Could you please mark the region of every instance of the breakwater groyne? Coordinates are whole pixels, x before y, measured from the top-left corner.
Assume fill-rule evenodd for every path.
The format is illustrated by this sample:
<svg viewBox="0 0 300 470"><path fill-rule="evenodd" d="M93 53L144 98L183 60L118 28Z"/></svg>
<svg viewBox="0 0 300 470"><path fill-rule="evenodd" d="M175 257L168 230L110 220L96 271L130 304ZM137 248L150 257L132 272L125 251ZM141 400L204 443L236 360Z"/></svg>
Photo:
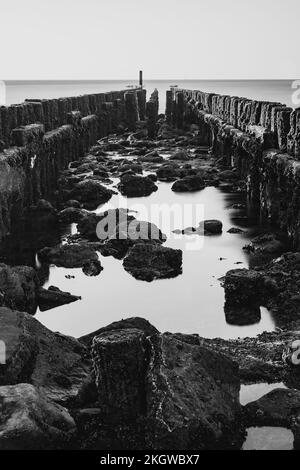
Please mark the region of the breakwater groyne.
<svg viewBox="0 0 300 470"><path fill-rule="evenodd" d="M292 109L280 103L256 101L243 98L219 95L195 90L184 90L173 88L167 91L166 108L166 117L168 122L180 128L193 123L199 125L200 133L203 143L210 146L214 155L224 159L224 163L231 165L236 168L241 178L246 180L249 198L254 207L258 209L263 217L275 224L287 234L294 248L300 248L300 109Z"/></svg>
<svg viewBox="0 0 300 470"><path fill-rule="evenodd" d="M137 122L147 120L147 112L149 108L149 127L153 128L153 96L148 106L146 102L146 90L139 88L135 89L56 99L28 100L20 104L0 108L0 240L10 232L13 222L21 217L24 210L35 203L39 198L46 198L53 193L56 186L59 173L62 169L66 168L70 162L82 157L87 150L101 138L110 134L127 128L134 132Z"/></svg>

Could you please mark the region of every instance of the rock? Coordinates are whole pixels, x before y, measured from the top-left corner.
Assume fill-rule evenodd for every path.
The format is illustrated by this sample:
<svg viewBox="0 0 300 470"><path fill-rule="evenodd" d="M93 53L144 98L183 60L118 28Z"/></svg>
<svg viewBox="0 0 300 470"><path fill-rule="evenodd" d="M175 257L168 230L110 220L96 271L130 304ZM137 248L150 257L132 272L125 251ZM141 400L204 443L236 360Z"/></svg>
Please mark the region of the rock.
<svg viewBox="0 0 300 470"><path fill-rule="evenodd" d="M69 207L64 209L58 213L58 217L60 222L68 224L74 223L78 223L81 219L85 217L85 216L88 212L83 209L78 208L74 207Z"/></svg>
<svg viewBox="0 0 300 470"><path fill-rule="evenodd" d="M131 247L138 243L156 243L160 244L165 242L167 238L156 225L145 221L139 221L135 219L119 223L116 228L110 232L109 237L100 248L101 254L104 256L112 256L118 259L122 259L127 253L130 247Z"/></svg>
<svg viewBox="0 0 300 470"><path fill-rule="evenodd" d="M235 269L226 273L224 284L225 296L227 307L248 307L250 306L259 307L264 291L264 279L261 273L253 270L241 269Z"/></svg>
<svg viewBox="0 0 300 470"><path fill-rule="evenodd" d="M80 209L82 206L80 202L76 200L69 200L65 202L65 207L68 208L66 207L71 207Z"/></svg>
<svg viewBox="0 0 300 470"><path fill-rule="evenodd" d="M76 268L83 267L87 262L94 261L98 261L98 257L96 251L91 247L87 244L79 244L75 244L67 245L59 245L53 248L47 247L44 248L38 252L39 259L43 262L50 264L54 264L59 267L72 268Z"/></svg>
<svg viewBox="0 0 300 470"><path fill-rule="evenodd" d="M164 247L156 243L150 244L137 243L131 248L123 262L124 269L137 279L149 282L158 279L172 278L177 276L182 273L182 251Z"/></svg>
<svg viewBox="0 0 300 470"><path fill-rule="evenodd" d="M85 179L75 184L75 186L71 193L71 197L77 200L83 204L85 208L92 210L97 208L100 205L105 203L110 200L114 192L104 186L98 181L90 179Z"/></svg>
<svg viewBox="0 0 300 470"><path fill-rule="evenodd" d="M54 450L70 448L74 441L76 434L76 426L74 421L66 409L50 401L32 385L28 384L19 384L12 386L4 386L0 387L0 403L1 411L0 434L0 450Z"/></svg>
<svg viewBox="0 0 300 470"><path fill-rule="evenodd" d="M205 188L205 184L202 178L202 177L196 175L192 175L190 176L186 176L179 180L175 181L175 182L172 187L172 191L177 192L189 192L201 190Z"/></svg>
<svg viewBox="0 0 300 470"><path fill-rule="evenodd" d="M92 333L86 335L78 339L82 342L87 346L91 346L93 338L103 333L117 330L130 329L140 330L147 336L151 336L160 332L148 321L142 318L138 317L131 317L133 318L128 318L117 321Z"/></svg>
<svg viewBox="0 0 300 470"><path fill-rule="evenodd" d="M249 245L245 246L244 249L250 252L271 254L278 253L278 254L284 252L284 245L281 241L277 239L275 235L271 234L265 234L254 238Z"/></svg>
<svg viewBox="0 0 300 470"><path fill-rule="evenodd" d="M241 306L236 307L229 304L225 304L224 310L227 323L231 325L241 326L252 325L260 322L261 318L261 313L259 305L257 304Z"/></svg>
<svg viewBox="0 0 300 470"><path fill-rule="evenodd" d="M170 157L170 160L186 161L191 160L191 156L185 151L178 151Z"/></svg>
<svg viewBox="0 0 300 470"><path fill-rule="evenodd" d="M275 389L265 395L257 401L247 404L244 410L245 418L248 426L265 426L286 427L293 430L297 428L299 433L300 425L299 419L300 413L300 390L282 389Z"/></svg>
<svg viewBox="0 0 300 470"><path fill-rule="evenodd" d="M262 305L268 308L272 313L276 321L277 326L286 328L294 322L299 321L300 303L299 289L300 289L300 253L286 253L282 256L272 261L268 264L251 270L237 270L231 271L226 274L224 286L225 290L226 304L231 306L236 305L244 306L253 305Z"/></svg>
<svg viewBox="0 0 300 470"><path fill-rule="evenodd" d="M5 308L0 308L0 322L1 340L6 344L6 364L0 367L0 385L13 385L27 382L38 388L45 397L61 404L67 404L76 398L83 383L91 373L91 365L88 352L85 346L76 339L52 332L45 327L29 314L15 311Z"/></svg>
<svg viewBox="0 0 300 470"><path fill-rule="evenodd" d="M101 403L102 422L115 423L111 433L120 448L125 448L130 444L130 448L146 448L150 450L175 449L194 450L239 448L242 441L241 408L239 402L239 389L238 366L223 356L201 346L189 344L170 334L146 336L140 329L120 329L104 332L93 339L92 352L97 388Z"/></svg>
<svg viewBox="0 0 300 470"><path fill-rule="evenodd" d="M154 182L157 182L158 179L156 174L149 174L146 176Z"/></svg>
<svg viewBox="0 0 300 470"><path fill-rule="evenodd" d="M154 151L138 158L139 161L144 162L158 163L162 163L164 162L164 158L162 156L161 157L157 151Z"/></svg>
<svg viewBox="0 0 300 470"><path fill-rule="evenodd" d="M95 261L91 261L87 263L84 264L82 270L84 274L91 277L92 276L98 276L101 272L103 269L103 268L99 260Z"/></svg>
<svg viewBox="0 0 300 470"><path fill-rule="evenodd" d="M236 234L245 233L245 231L241 229L234 227L231 228L226 232L232 234Z"/></svg>
<svg viewBox="0 0 300 470"><path fill-rule="evenodd" d="M137 163L124 163L118 167L118 171L123 174L124 173L129 172L129 171L135 174L137 173L142 174L143 172L143 166Z"/></svg>
<svg viewBox="0 0 300 470"><path fill-rule="evenodd" d="M48 289L40 288L38 292L38 304L41 311L46 311L50 309L55 308L59 306L71 303L81 299L81 296L76 296L66 292L61 291L58 287L50 286Z"/></svg>
<svg viewBox="0 0 300 470"><path fill-rule="evenodd" d="M238 366L223 356L201 346L188 344L179 340L171 334L150 337L151 347L150 365L146 381L147 411L147 448L156 449L198 449L198 450L239 448L242 438L240 418Z"/></svg>
<svg viewBox="0 0 300 470"><path fill-rule="evenodd" d="M197 229L197 232L205 235L217 235L222 233L223 225L221 221L217 220L207 220L200 222L200 223Z"/></svg>
<svg viewBox="0 0 300 470"><path fill-rule="evenodd" d="M146 177L130 175L125 175L121 177L118 187L122 195L129 197L139 197L148 196L159 189L157 187L150 178Z"/></svg>
<svg viewBox="0 0 300 470"><path fill-rule="evenodd" d="M44 199L39 199L35 206L31 206L30 210L38 213L40 213L56 214L56 210L50 202Z"/></svg>
<svg viewBox="0 0 300 470"><path fill-rule="evenodd" d="M179 174L179 169L178 165L171 164L167 164L162 166L157 170L157 177L159 181L171 182L176 180L178 178Z"/></svg>
<svg viewBox="0 0 300 470"><path fill-rule="evenodd" d="M39 282L37 274L35 270L28 266L18 266L10 267L4 264L0 264L0 305L9 307L9 308L22 310L34 314L37 308L37 294L39 286Z"/></svg>
<svg viewBox="0 0 300 470"><path fill-rule="evenodd" d="M144 391L144 383L147 364L145 354L145 335L141 330L131 329L106 331L93 339L92 350L92 355L95 373L95 379L97 388L102 405L107 409L107 414L111 415L112 422L128 419L132 421L137 418L140 414L144 414L146 410L146 405ZM107 373L107 367L109 363L112 373Z"/></svg>
<svg viewBox="0 0 300 470"><path fill-rule="evenodd" d="M128 209L121 209L112 209L99 214L92 213L88 213L78 224L77 228L79 233L84 237L90 240L107 240L110 236L111 233L115 232L116 228L120 223L129 222L136 219L132 214L133 211L129 211Z"/></svg>

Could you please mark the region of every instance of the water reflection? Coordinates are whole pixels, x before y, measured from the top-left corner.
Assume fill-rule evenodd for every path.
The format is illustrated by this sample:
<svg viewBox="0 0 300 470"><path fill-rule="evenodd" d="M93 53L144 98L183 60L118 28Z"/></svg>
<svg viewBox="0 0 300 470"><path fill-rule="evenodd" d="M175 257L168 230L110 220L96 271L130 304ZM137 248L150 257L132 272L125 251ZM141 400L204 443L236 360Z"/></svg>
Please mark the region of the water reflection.
<svg viewBox="0 0 300 470"><path fill-rule="evenodd" d="M98 213L113 207L125 207L127 202L130 208L137 208L143 203L148 210L151 222L157 224L169 238L165 246L183 249L183 274L175 279L154 281L150 283L135 280L123 268L121 262L112 258L100 257L104 269L98 278L88 278L79 270L67 270L63 268L50 267L49 278L44 287L54 285L64 290L83 297L81 301L42 313L38 311L37 318L49 328L70 335L79 336L90 332L113 321L132 316L141 316L147 319L162 331L197 333L206 337L215 337L232 338L254 336L264 331L274 330L275 324L271 314L264 308L260 308L261 320L250 325L234 325L227 323L224 311L224 292L219 280L230 269L249 266L249 256L242 249L255 229L254 222L249 229L249 233L233 234L226 233L233 225L240 228L239 222L233 223L231 218L241 212L231 207L240 200L240 196L227 194L216 188L211 187L195 193L177 194L171 191L171 183L158 183L160 189L147 198L136 198L126 199L119 195L114 196L108 203L98 209ZM210 219L220 219L223 223L223 236L198 237L197 249L186 248L192 241L190 236L171 236L171 230L195 225L195 212L185 216L181 226L175 225L170 227L169 222L163 219L159 211L151 211L151 206L165 204L200 205L202 209L201 218ZM75 279L66 279L67 274L75 275ZM142 214L138 214L139 219L143 219Z"/></svg>

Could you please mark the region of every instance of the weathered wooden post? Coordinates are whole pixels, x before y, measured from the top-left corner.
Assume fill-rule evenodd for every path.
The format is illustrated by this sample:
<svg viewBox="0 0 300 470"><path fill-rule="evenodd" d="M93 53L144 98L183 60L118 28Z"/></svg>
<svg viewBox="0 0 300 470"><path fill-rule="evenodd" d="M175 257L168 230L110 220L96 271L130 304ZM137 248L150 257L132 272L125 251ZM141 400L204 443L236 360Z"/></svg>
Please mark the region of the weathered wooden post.
<svg viewBox="0 0 300 470"><path fill-rule="evenodd" d="M139 85L142 89L143 85L143 71L139 71Z"/></svg>

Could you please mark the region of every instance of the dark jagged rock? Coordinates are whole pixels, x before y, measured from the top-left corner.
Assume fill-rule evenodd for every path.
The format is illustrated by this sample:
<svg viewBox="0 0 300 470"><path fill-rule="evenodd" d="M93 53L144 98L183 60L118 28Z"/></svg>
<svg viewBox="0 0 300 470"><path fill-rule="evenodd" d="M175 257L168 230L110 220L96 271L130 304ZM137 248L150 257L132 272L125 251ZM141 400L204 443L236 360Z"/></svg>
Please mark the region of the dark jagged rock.
<svg viewBox="0 0 300 470"><path fill-rule="evenodd" d="M101 254L104 256L112 256L118 259L124 258L130 248L131 247L138 243L151 244L161 244L166 241L166 237L156 225L149 222L139 221L135 219L119 223L115 229L110 234L108 239L100 248Z"/></svg>
<svg viewBox="0 0 300 470"><path fill-rule="evenodd" d="M299 421L300 409L300 390L282 389L276 389L254 402L247 404L244 410L245 420L248 426L266 426L285 427L291 429L300 438L300 425Z"/></svg>
<svg viewBox="0 0 300 470"><path fill-rule="evenodd" d="M0 429L0 450L54 450L71 448L74 442L77 430L74 420L65 408L48 400L41 392L32 385L28 384L20 384L12 386L0 386L0 393L1 416Z"/></svg>
<svg viewBox="0 0 300 470"><path fill-rule="evenodd" d="M162 156L161 157L157 151L153 151L155 152L151 152L143 156L139 157L139 161L144 162L158 163L162 163L164 162L164 158Z"/></svg>
<svg viewBox="0 0 300 470"><path fill-rule="evenodd" d="M221 355L203 347L191 345L180 341L172 335L167 334L150 338L151 346L150 364L148 369L146 390L147 396L147 441L151 449L165 449L169 448L184 449L199 449L239 448L242 436L240 418L238 366Z"/></svg>
<svg viewBox="0 0 300 470"><path fill-rule="evenodd" d="M132 171L135 175L137 173L142 175L143 171L142 165L141 165L137 163L124 163L118 167L118 171L122 174L128 172L128 171Z"/></svg>
<svg viewBox="0 0 300 470"><path fill-rule="evenodd" d="M285 247L282 241L278 239L275 235L271 234L265 234L259 236L252 239L250 244L243 248L247 251L257 253L278 254L283 252Z"/></svg>
<svg viewBox="0 0 300 470"><path fill-rule="evenodd" d="M139 197L148 196L159 189L150 178L146 177L129 175L122 176L118 187L122 195L129 197Z"/></svg>
<svg viewBox="0 0 300 470"><path fill-rule="evenodd" d="M150 282L156 279L162 279L176 277L182 273L182 251L164 247L161 246L156 243L147 244L139 243L133 246L129 251L127 257L124 259L123 264L124 268L134 277L139 280Z"/></svg>
<svg viewBox="0 0 300 470"><path fill-rule="evenodd" d="M41 311L46 311L53 308L67 304L72 303L78 300L81 300L81 297L70 294L71 293L61 291L60 289L54 286L50 286L48 289L40 288L38 292L38 305Z"/></svg>
<svg viewBox="0 0 300 470"><path fill-rule="evenodd" d="M201 176L193 175L191 176L186 176L179 180L175 181L175 182L172 187L172 191L177 192L191 192L201 190L205 188L205 184Z"/></svg>
<svg viewBox="0 0 300 470"><path fill-rule="evenodd" d="M84 264L82 270L84 274L91 277L94 276L98 276L101 272L103 269L103 268L99 260L92 260L94 261L90 261Z"/></svg>
<svg viewBox="0 0 300 470"><path fill-rule="evenodd" d="M67 208L69 207L72 208L76 208L80 209L82 206L80 202L76 200L70 200L66 201L64 205L66 209Z"/></svg>
<svg viewBox="0 0 300 470"><path fill-rule="evenodd" d="M242 441L241 408L239 402L239 388L238 367L228 359L202 346L189 344L170 334L155 334L148 337L139 329L115 329L101 333L93 339L92 352L97 388L101 404L92 428L85 427L86 437L92 447L100 441L105 448L110 448L112 440L120 448L129 446L134 449L144 448L159 450L172 448L177 449L222 449L239 448ZM114 425L113 430L105 440L104 422L111 422L113 416Z"/></svg>
<svg viewBox="0 0 300 470"><path fill-rule="evenodd" d="M92 351L92 355L95 373L96 385L102 405L105 409L106 413L110 415L112 422L128 419L133 422L139 415L143 415L146 411L145 392L145 378L147 363L147 357L145 354L145 335L141 330L131 329L125 330L115 330L103 332L98 336L93 338ZM107 373L107 367L109 363L112 373Z"/></svg>
<svg viewBox="0 0 300 470"><path fill-rule="evenodd" d="M0 308L0 323L1 339L6 345L6 364L1 366L0 373L0 385L14 385L20 383L29 383L38 388L45 397L61 404L65 404L75 399L83 383L91 373L91 365L87 350L82 343L73 338L51 332L34 318L30 315L5 308Z"/></svg>
<svg viewBox="0 0 300 470"><path fill-rule="evenodd" d="M135 218L132 214L133 211L129 211L128 209L112 209L99 214L92 213L88 213L78 224L77 228L79 233L84 237L90 240L107 240L113 232L114 233L118 225L125 222L130 223L130 221L135 220Z"/></svg>
<svg viewBox="0 0 300 470"><path fill-rule="evenodd" d="M277 325L286 327L294 321L299 320L299 312L300 298L299 294L300 278L300 257L299 253L286 253L281 257L264 266L250 270L240 269L230 271L226 274L224 283L226 303L228 307L235 306L263 305L270 309L276 318Z"/></svg>
<svg viewBox="0 0 300 470"><path fill-rule="evenodd" d="M28 266L20 266L10 267L4 264L0 264L0 305L19 310L26 311L32 314L35 313L37 306L37 293L39 286L38 276L35 270Z"/></svg>
<svg viewBox="0 0 300 470"><path fill-rule="evenodd" d="M79 201L83 204L85 208L93 210L98 207L98 205L106 203L113 195L113 191L109 189L104 186L98 181L90 179L85 179L75 184L75 186L71 193L71 197Z"/></svg>
<svg viewBox="0 0 300 470"><path fill-rule="evenodd" d="M179 176L179 166L175 164L168 164L161 166L157 171L157 177L159 181L171 182L176 180Z"/></svg>
<svg viewBox="0 0 300 470"><path fill-rule="evenodd" d="M226 299L232 304L239 305L241 306L256 302L259 294L260 298L262 294L263 279L263 275L257 271L244 269L235 269L227 272L225 277L224 284Z"/></svg>
<svg viewBox="0 0 300 470"><path fill-rule="evenodd" d="M69 224L70 223L76 223L83 219L87 213L88 212L83 209L82 209L74 207L69 207L64 209L58 213L58 218L60 222Z"/></svg>
<svg viewBox="0 0 300 470"><path fill-rule="evenodd" d="M65 244L66 245L60 245L52 248L46 247L39 251L38 255L40 260L45 263L54 264L57 266L68 268L77 268L82 267L88 262L94 261L98 261L98 257L96 251L92 247L87 244L73 244L69 245Z"/></svg>
<svg viewBox="0 0 300 470"><path fill-rule="evenodd" d="M227 323L231 325L243 326L255 324L260 322L261 318L260 306L256 303L254 304L239 306L233 306L229 304L225 304L224 310Z"/></svg>
<svg viewBox="0 0 300 470"><path fill-rule="evenodd" d="M110 332L115 330L132 329L140 330L147 336L151 336L160 332L148 321L143 318L137 317L131 317L133 318L128 318L118 321L111 323L111 324L96 331L78 339L81 341L87 346L91 346L92 341L94 337L98 336L102 333L106 332Z"/></svg>
<svg viewBox="0 0 300 470"><path fill-rule="evenodd" d="M191 160L191 157L188 152L184 151L177 151L177 152L170 156L170 160L181 161L187 161Z"/></svg>

